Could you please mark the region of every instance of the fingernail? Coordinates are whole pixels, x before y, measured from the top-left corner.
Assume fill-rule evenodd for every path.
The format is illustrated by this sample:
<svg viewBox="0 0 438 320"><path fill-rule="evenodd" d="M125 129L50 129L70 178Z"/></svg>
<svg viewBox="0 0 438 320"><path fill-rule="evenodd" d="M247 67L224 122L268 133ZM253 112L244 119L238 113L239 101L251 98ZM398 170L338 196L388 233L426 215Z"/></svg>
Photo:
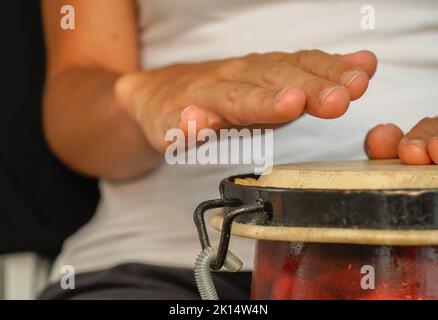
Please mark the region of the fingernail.
<svg viewBox="0 0 438 320"><path fill-rule="evenodd" d="M338 89L342 89L339 87L330 87L321 91L320 96L320 104L323 105L327 97L336 90Z"/></svg>
<svg viewBox="0 0 438 320"><path fill-rule="evenodd" d="M274 102L278 102L281 101L281 100L284 95L290 88L291 87L287 87L285 88L279 92L277 94L274 100Z"/></svg>
<svg viewBox="0 0 438 320"><path fill-rule="evenodd" d="M342 74L340 78L340 83L346 86L350 85L353 81L363 74L363 72L355 70L351 70Z"/></svg>
<svg viewBox="0 0 438 320"><path fill-rule="evenodd" d="M190 111L196 109L196 107L194 106L189 106L185 108L181 113L181 119L183 118L185 114L186 114Z"/></svg>
<svg viewBox="0 0 438 320"><path fill-rule="evenodd" d="M427 150L427 142L422 139L415 139L403 138L400 143L403 145L412 144L417 146L425 150Z"/></svg>

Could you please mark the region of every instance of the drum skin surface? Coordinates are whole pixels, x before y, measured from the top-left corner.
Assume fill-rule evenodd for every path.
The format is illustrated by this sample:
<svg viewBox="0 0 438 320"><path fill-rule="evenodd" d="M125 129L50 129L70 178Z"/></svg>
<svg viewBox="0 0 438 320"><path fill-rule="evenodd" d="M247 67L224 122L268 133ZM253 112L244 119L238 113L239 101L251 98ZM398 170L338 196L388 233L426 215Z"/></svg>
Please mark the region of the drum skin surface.
<svg viewBox="0 0 438 320"><path fill-rule="evenodd" d="M255 185L262 187L268 187L298 189L352 190L411 189L438 189L438 166L434 165L403 165L400 160L370 160L366 161L345 161L300 163L296 164L275 166L270 174L261 176Z"/></svg>

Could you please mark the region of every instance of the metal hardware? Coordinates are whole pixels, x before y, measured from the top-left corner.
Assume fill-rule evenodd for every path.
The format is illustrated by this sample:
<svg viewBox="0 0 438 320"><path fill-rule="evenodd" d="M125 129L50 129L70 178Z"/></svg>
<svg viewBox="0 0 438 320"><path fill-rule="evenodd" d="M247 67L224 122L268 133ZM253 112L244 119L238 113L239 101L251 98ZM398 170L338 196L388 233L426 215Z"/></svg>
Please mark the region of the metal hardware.
<svg viewBox="0 0 438 320"><path fill-rule="evenodd" d="M241 201L236 199L229 199L219 198L221 199L209 200L202 203L196 208L194 212L193 219L197 229L200 242L203 249L210 247L210 243L208 235L206 228L204 216L207 211L211 209L227 207L233 207L241 205Z"/></svg>
<svg viewBox="0 0 438 320"><path fill-rule="evenodd" d="M265 205L263 201L259 199L253 203L242 205L242 201L235 199L228 199L223 198L219 199L206 201L200 204L195 210L193 217L198 233L202 248L201 252L198 256L195 263L194 276L200 295L203 300L215 300L219 299L211 275L211 271L220 270L223 266L227 269L233 272L239 271L242 267L242 263L238 257L228 250L230 239L233 220L242 215L259 212L267 212L270 217L272 209L270 205ZM223 221L220 240L218 248L211 246L206 227L204 214L209 210L223 207L237 207L225 214Z"/></svg>
<svg viewBox="0 0 438 320"><path fill-rule="evenodd" d="M241 205L243 204L240 200L232 199L223 199L212 200L201 203L196 209L193 216L195 224L197 228L200 241L203 250L211 246L206 228L204 215L207 210L223 207L236 207L236 208L225 214L222 227L220 242L218 248L217 257L211 266L211 270L219 270L224 264L226 258L230 240L232 223L234 219L244 214L259 212L269 212L270 206L265 206L264 202L259 199L254 203Z"/></svg>

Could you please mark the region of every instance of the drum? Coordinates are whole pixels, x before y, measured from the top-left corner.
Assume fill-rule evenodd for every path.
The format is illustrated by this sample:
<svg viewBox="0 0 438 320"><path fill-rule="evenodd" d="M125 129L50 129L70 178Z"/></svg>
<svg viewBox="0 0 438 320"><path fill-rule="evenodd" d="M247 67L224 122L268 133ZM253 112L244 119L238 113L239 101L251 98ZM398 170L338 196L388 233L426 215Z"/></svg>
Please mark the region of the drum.
<svg viewBox="0 0 438 320"><path fill-rule="evenodd" d="M218 270L223 266L234 271L240 267L238 260L228 249L231 235L256 239L251 295L253 299L438 299L438 166L406 166L395 160L365 161L293 164L274 167L271 174L261 176L243 175L226 178L220 184L221 198L204 202L196 210L194 216L203 250L198 260L195 275L203 298L214 298L214 288L205 286L209 270ZM209 223L222 233L218 248L212 247L208 239L203 214L213 208L224 208L211 213Z"/></svg>

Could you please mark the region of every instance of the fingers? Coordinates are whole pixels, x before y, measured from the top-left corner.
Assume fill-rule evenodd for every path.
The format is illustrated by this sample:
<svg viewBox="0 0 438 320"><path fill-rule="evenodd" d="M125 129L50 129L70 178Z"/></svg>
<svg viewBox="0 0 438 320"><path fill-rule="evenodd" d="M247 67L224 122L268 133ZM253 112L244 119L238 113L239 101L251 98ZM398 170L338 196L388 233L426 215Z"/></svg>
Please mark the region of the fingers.
<svg viewBox="0 0 438 320"><path fill-rule="evenodd" d="M293 87L301 89L306 94L306 112L312 115L322 118L335 118L340 116L345 113L348 108L350 101L350 96L348 90L337 83L316 76L288 63L279 61L261 60L256 63L248 65L247 67L233 74L232 78L236 81L250 83L253 85L279 91L286 87Z"/></svg>
<svg viewBox="0 0 438 320"><path fill-rule="evenodd" d="M181 64L153 71L127 75L117 81L114 89L116 104L140 125L148 138L157 149L162 148L162 134L173 128L180 128L187 133L189 121L196 121L198 131L204 128L218 129L227 125L280 124L296 119L305 111L310 114L323 118L335 118L345 113L349 106L350 100L360 97L368 87L368 78L375 70L376 63L374 55L364 52L338 57L316 50L293 54L273 53L199 64Z"/></svg>
<svg viewBox="0 0 438 320"><path fill-rule="evenodd" d="M401 129L397 126L393 124L382 124L377 126L370 130L366 137L365 142L365 149L367 154L369 158L374 159L389 159L398 157L398 145L403 137L403 133Z"/></svg>
<svg viewBox="0 0 438 320"><path fill-rule="evenodd" d="M303 51L290 55L287 59L288 62L304 69L304 70L317 76L337 83L348 88L349 93L352 100L355 100L364 94L368 86L369 78L369 74L359 66L348 61L356 59L358 62L361 61L363 66L366 63L373 64L371 57L368 57L362 54L355 56L355 54L349 55L348 59L342 58L340 59L333 55L317 50L311 50L307 51Z"/></svg>
<svg viewBox="0 0 438 320"><path fill-rule="evenodd" d="M437 164L438 164L438 136L436 136L431 138L430 138L428 142L428 151L429 155L434 163Z"/></svg>
<svg viewBox="0 0 438 320"><path fill-rule="evenodd" d="M186 134L188 132L189 126L189 122L196 122L196 130L199 131L203 129L208 127L209 123L208 116L206 112L202 109L196 106L189 106L182 111L180 115L179 128L183 130Z"/></svg>
<svg viewBox="0 0 438 320"><path fill-rule="evenodd" d="M373 77L376 71L378 62L375 54L370 51L366 50L362 50L351 54L339 55L338 57L342 60L353 64L365 71L368 75L369 79Z"/></svg>
<svg viewBox="0 0 438 320"><path fill-rule="evenodd" d="M350 100L354 100L363 95L368 86L369 78L375 71L377 63L376 57L368 51L363 51L343 56L336 56L317 50L311 50L290 54L278 52L263 54L254 54L241 59L230 59L228 64L221 66L221 75L226 79L247 83L266 88L276 90L287 87L295 87L304 90L306 94L306 112L312 115L323 118L335 118L344 114L348 108Z"/></svg>
<svg viewBox="0 0 438 320"><path fill-rule="evenodd" d="M372 159L386 159L399 157L405 164L416 165L427 165L433 163L438 165L438 118L424 118L410 131L404 136L402 131L395 124L378 125L369 132L365 140L365 146L368 156Z"/></svg>
<svg viewBox="0 0 438 320"><path fill-rule="evenodd" d="M284 123L298 118L303 112L306 99L304 92L296 88L288 88L281 90L273 90L238 82L230 81L220 81L222 82L216 83L199 93L195 99L199 101L202 105L218 114L229 122L238 125L245 125L257 123L266 124Z"/></svg>
<svg viewBox="0 0 438 320"><path fill-rule="evenodd" d="M438 131L438 118L424 118L408 133L406 135L401 141L398 148L398 153L401 160L407 164L413 164L424 165L432 163L438 164L437 152L438 153L437 147Z"/></svg>

